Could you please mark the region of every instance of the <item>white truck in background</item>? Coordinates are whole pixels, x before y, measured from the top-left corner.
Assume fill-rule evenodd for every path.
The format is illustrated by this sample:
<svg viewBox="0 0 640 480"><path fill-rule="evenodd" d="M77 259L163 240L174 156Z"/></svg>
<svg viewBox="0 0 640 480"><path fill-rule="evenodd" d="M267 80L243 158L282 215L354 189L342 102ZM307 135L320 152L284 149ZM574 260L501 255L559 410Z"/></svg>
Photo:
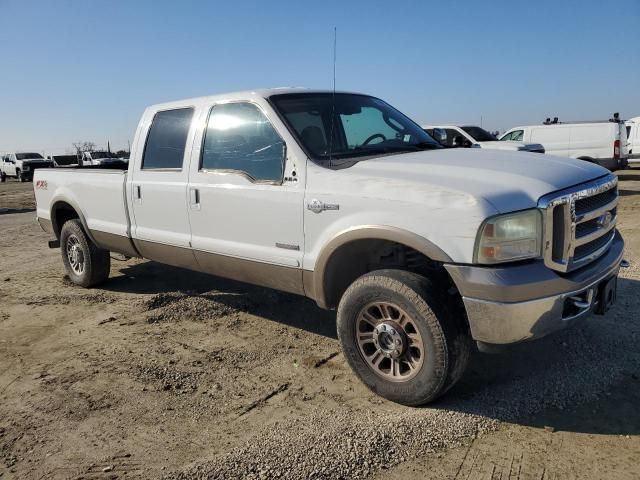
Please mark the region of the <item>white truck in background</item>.
<svg viewBox="0 0 640 480"><path fill-rule="evenodd" d="M517 139L524 142L535 142L543 145L547 154L583 160L598 164L612 171L627 168L627 136L625 124L614 115L612 119L605 121L571 122L559 122L556 117L553 121L549 120L540 125L519 126L510 129L501 136L500 140L509 142Z"/></svg>
<svg viewBox="0 0 640 480"><path fill-rule="evenodd" d="M440 126L428 125L423 127L427 133L434 137L435 130L446 133L443 137L438 139L443 146L452 147L462 147L467 148L471 147L512 151L520 151L536 153L546 153L542 144L523 143L522 141L515 141L501 142L492 134L480 127L474 126L442 125Z"/></svg>
<svg viewBox="0 0 640 480"><path fill-rule="evenodd" d="M629 119L625 123L627 136L628 164L635 164L640 163L640 116Z"/></svg>
<svg viewBox="0 0 640 480"><path fill-rule="evenodd" d="M478 149L445 149L410 119L380 99L360 94L298 89L269 89L198 98L147 107L138 125L127 170L81 168L36 170L35 189L38 222L53 237L49 246L60 249L65 270L73 284L90 288L109 279L111 251L307 296L324 309L337 309L337 332L348 364L367 386L386 399L409 405L429 403L454 385L464 372L473 345L508 344L539 338L578 322L592 312L603 314L613 305L624 243L616 228L617 178L597 165L553 156Z"/></svg>
<svg viewBox="0 0 640 480"><path fill-rule="evenodd" d="M108 166L118 165L120 164L125 165L129 162L108 151L85 151L80 155L79 164L81 166L102 166L100 165Z"/></svg>
<svg viewBox="0 0 640 480"><path fill-rule="evenodd" d="M21 182L31 181L35 170L41 168L49 168L54 166L53 162L44 158L41 154L32 152L16 152L5 154L0 157L0 181L4 182L7 178L12 177L16 178Z"/></svg>

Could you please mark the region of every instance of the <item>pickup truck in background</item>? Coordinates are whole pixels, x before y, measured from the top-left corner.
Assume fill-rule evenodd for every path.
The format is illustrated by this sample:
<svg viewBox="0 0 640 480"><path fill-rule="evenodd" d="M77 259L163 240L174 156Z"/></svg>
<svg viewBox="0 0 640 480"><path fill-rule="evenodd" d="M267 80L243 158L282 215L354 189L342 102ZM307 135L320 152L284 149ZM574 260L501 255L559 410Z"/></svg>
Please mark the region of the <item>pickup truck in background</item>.
<svg viewBox="0 0 640 480"><path fill-rule="evenodd" d="M525 142L538 142L544 145L546 153L557 156L568 157L583 160L600 165L612 171L623 169L628 165L627 154L627 135L624 122L618 120L616 113L612 119L603 121L559 122L557 118L553 120L548 119L541 125L518 126L510 129L499 140L510 143L515 139Z"/></svg>
<svg viewBox="0 0 640 480"><path fill-rule="evenodd" d="M582 320L589 313L605 314L615 300L617 274L621 265L624 243L616 228L617 178L599 166L575 160L527 153L443 148L417 124L380 99L360 94L294 89L269 89L176 101L147 108L138 125L127 170L81 168L37 170L35 180L38 222L54 237L49 246L60 249L66 274L77 286L92 287L108 280L111 251L312 297L321 308L337 309L337 332L347 361L359 379L382 397L411 406L430 402L451 388L463 374L473 345L508 344L539 338Z"/></svg>
<svg viewBox="0 0 640 480"><path fill-rule="evenodd" d="M129 162L108 151L86 151L81 154L79 162L79 166L90 166L125 165Z"/></svg>
<svg viewBox="0 0 640 480"><path fill-rule="evenodd" d="M467 148L471 147L501 150L516 151L522 151L536 153L545 153L545 147L538 143L524 143L520 141L500 141L492 134L480 127L474 126L465 126L445 125L443 126L423 126L426 132L433 136L434 130L446 133L443 137L438 139L440 143L447 147L460 147Z"/></svg>
<svg viewBox="0 0 640 480"><path fill-rule="evenodd" d="M44 159L42 155L38 153L24 152L17 152L3 155L0 159L0 179L3 183L9 177L15 177L21 182L31 181L35 170L39 168L49 168L54 166L52 161Z"/></svg>

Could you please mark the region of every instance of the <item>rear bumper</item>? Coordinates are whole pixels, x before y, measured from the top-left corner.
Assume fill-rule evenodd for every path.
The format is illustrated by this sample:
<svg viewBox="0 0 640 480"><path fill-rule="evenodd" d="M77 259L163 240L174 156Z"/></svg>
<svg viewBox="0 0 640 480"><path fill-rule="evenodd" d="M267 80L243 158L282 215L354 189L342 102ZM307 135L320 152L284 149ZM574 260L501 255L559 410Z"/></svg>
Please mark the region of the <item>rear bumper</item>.
<svg viewBox="0 0 640 480"><path fill-rule="evenodd" d="M509 344L539 338L564 328L593 311L596 305L595 301L597 288L605 280L618 274L625 242L617 231L614 240L608 252L600 258L582 269L562 276L549 269L541 261L523 265L495 268L450 265L446 267L463 297L472 336L477 341L492 344ZM582 307L577 307L571 297L580 299Z"/></svg>

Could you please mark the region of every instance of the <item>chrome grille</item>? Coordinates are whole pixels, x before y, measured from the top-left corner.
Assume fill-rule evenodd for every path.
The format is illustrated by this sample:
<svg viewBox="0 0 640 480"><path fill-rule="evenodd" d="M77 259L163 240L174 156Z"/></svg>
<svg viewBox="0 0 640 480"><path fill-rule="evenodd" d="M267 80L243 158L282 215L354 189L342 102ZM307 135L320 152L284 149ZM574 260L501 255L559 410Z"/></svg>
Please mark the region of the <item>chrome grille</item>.
<svg viewBox="0 0 640 480"><path fill-rule="evenodd" d="M614 238L618 198L617 177L611 174L606 177L540 198L539 205L543 213L544 223L543 255L546 266L558 271L567 272L582 267L599 257L607 250Z"/></svg>

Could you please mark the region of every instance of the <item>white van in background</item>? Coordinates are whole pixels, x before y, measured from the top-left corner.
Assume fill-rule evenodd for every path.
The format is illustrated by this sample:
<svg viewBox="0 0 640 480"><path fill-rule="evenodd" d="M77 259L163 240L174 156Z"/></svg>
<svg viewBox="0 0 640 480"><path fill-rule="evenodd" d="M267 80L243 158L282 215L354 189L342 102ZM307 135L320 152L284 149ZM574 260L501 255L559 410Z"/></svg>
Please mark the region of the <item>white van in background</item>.
<svg viewBox="0 0 640 480"><path fill-rule="evenodd" d="M555 118L552 122L548 121L541 125L519 126L509 130L499 139L503 141L516 141L542 143L547 154L585 160L598 164L612 171L627 167L627 135L625 125L615 117L609 121L583 122L560 123Z"/></svg>
<svg viewBox="0 0 640 480"><path fill-rule="evenodd" d="M626 127L627 139L628 161L630 163L640 163L640 116L629 119L625 123Z"/></svg>
<svg viewBox="0 0 640 480"><path fill-rule="evenodd" d="M500 142L495 136L482 128L477 126L466 126L448 125L440 126L426 125L421 127L430 135L434 138L435 130L443 131L447 134L442 139L436 138L441 144L447 147L470 147L492 149L514 151L522 151L538 153L545 153L543 145L537 144L528 144L521 141Z"/></svg>

